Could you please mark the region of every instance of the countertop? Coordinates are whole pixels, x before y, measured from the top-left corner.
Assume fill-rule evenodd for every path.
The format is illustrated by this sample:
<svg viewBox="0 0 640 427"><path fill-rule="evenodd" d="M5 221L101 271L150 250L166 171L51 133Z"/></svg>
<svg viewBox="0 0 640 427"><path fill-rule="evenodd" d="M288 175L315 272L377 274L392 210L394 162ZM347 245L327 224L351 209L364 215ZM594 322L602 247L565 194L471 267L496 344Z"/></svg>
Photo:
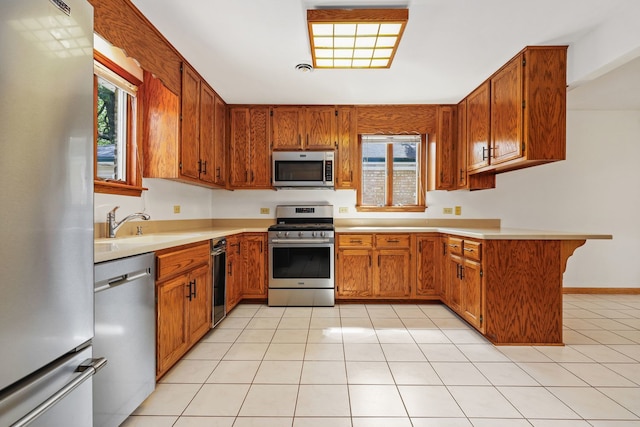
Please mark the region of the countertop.
<svg viewBox="0 0 640 427"><path fill-rule="evenodd" d="M172 232L147 234L140 236L130 236L115 238L102 238L94 240L94 262L96 263L182 245L247 232L267 232L267 227L213 227L209 228ZM483 228L408 226L339 226L334 230L338 233L440 233L472 238L490 240L575 240L612 239L612 235L608 234L581 233L544 230L536 230L513 228Z"/></svg>

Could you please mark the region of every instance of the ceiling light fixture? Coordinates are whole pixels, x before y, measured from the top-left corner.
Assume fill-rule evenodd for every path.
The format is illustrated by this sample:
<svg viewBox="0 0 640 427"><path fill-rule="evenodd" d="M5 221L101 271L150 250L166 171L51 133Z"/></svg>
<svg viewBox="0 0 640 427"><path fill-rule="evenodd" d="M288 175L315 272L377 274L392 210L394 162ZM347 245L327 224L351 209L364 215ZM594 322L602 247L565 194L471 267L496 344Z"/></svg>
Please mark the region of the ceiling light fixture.
<svg viewBox="0 0 640 427"><path fill-rule="evenodd" d="M312 58L314 68L386 68L390 67L408 19L408 9L315 9L307 11L307 19Z"/></svg>

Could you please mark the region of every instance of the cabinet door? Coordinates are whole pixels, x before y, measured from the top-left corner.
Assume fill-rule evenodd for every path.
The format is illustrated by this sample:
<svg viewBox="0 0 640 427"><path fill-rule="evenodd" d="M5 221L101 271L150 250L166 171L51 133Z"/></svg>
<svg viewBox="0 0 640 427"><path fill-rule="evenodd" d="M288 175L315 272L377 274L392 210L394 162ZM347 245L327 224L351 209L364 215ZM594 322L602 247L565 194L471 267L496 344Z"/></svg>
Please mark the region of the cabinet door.
<svg viewBox="0 0 640 427"><path fill-rule="evenodd" d="M227 176L226 159L227 145L225 140L227 123L227 108L223 100L219 97L215 95L214 104L214 156L212 173L214 177L214 183L222 187L226 186Z"/></svg>
<svg viewBox="0 0 640 427"><path fill-rule="evenodd" d="M252 298L261 298L267 296L266 251L267 246L266 233L244 233L242 240L242 252L246 273L246 279L243 285L243 297Z"/></svg>
<svg viewBox="0 0 640 427"><path fill-rule="evenodd" d="M250 109L250 169L249 182L251 188L271 188L270 142L269 129L269 111L268 107L255 107Z"/></svg>
<svg viewBox="0 0 640 427"><path fill-rule="evenodd" d="M431 236L417 236L417 263L416 268L417 272L416 277L416 289L415 293L416 297L431 296L436 296L440 294L439 276L440 268L440 255L441 253L440 238Z"/></svg>
<svg viewBox="0 0 640 427"><path fill-rule="evenodd" d="M212 89L204 83L201 83L200 98L200 124L199 153L200 157L199 162L199 176L200 180L209 183L214 183L215 179L214 166L215 151L214 144L215 127L214 115L215 95Z"/></svg>
<svg viewBox="0 0 640 427"><path fill-rule="evenodd" d="M455 176L457 188L467 188L467 102L466 99L457 104L457 121L456 150L456 163Z"/></svg>
<svg viewBox="0 0 640 427"><path fill-rule="evenodd" d="M336 189L353 189L357 188L356 181L359 161L357 151L357 142L356 115L354 107L338 107L337 152L336 164L334 168L335 175L334 180Z"/></svg>
<svg viewBox="0 0 640 427"><path fill-rule="evenodd" d="M448 243L448 237L442 235L439 239L439 248L438 252L440 253L440 273L438 277L439 283L439 294L442 300L445 304L449 304L449 266Z"/></svg>
<svg viewBox="0 0 640 427"><path fill-rule="evenodd" d="M491 79L491 163L496 164L517 158L522 157L523 117L523 85L522 80L523 76L522 55L515 58Z"/></svg>
<svg viewBox="0 0 640 427"><path fill-rule="evenodd" d="M482 298L482 283L481 264L476 261L465 259L462 270L462 300L461 313L466 320L476 328L481 329L482 324L481 320Z"/></svg>
<svg viewBox="0 0 640 427"><path fill-rule="evenodd" d="M230 153L229 157L230 161L230 186L236 188L242 188L247 186L249 182L250 156L250 112L249 108L232 108L230 111Z"/></svg>
<svg viewBox="0 0 640 427"><path fill-rule="evenodd" d="M374 274L374 295L381 297L408 297L411 291L410 280L410 253L409 249L382 249L377 251L377 268Z"/></svg>
<svg viewBox="0 0 640 427"><path fill-rule="evenodd" d="M368 297L372 296L372 251L368 249L339 249L338 253L337 274L338 281L337 286L337 295L340 297L348 297L355 298Z"/></svg>
<svg viewBox="0 0 640 427"><path fill-rule="evenodd" d="M144 83L141 90L143 118L142 123L142 135L143 147L142 152L144 160L143 177L175 179L179 177L180 106L180 97L165 87L160 80L156 78L149 71L144 71Z"/></svg>
<svg viewBox="0 0 640 427"><path fill-rule="evenodd" d="M467 147L468 151L467 166L467 171L472 171L489 165L489 149L490 127L490 85L488 80L467 97Z"/></svg>
<svg viewBox="0 0 640 427"><path fill-rule="evenodd" d="M272 136L273 150L299 150L303 149L303 144L302 135L304 128L304 109L301 107L274 107L271 112Z"/></svg>
<svg viewBox="0 0 640 427"><path fill-rule="evenodd" d="M180 359L189 346L188 326L189 290L188 283L190 277L186 274L157 284L157 372L159 376L168 370L176 361Z"/></svg>
<svg viewBox="0 0 640 427"><path fill-rule="evenodd" d="M200 115L200 77L187 64L183 63L182 68L181 112L181 134L180 155L181 175L188 178L199 179L199 141L200 125L199 121Z"/></svg>
<svg viewBox="0 0 640 427"><path fill-rule="evenodd" d="M456 122L455 106L438 106L437 125L436 154L436 190L447 190L455 188L456 182L456 171L455 144Z"/></svg>
<svg viewBox="0 0 640 427"><path fill-rule="evenodd" d="M448 304L450 308L457 312L460 312L461 306L461 294L462 290L461 287L460 270L462 266L462 258L458 256L449 254L448 279Z"/></svg>
<svg viewBox="0 0 640 427"><path fill-rule="evenodd" d="M212 283L211 278L211 272L209 264L204 264L191 272L189 278L191 297L189 303L189 327L190 343L196 343L203 335L207 333L211 326L211 305L212 301L211 294Z"/></svg>
<svg viewBox="0 0 640 427"><path fill-rule="evenodd" d="M329 107L306 107L305 112L305 124L304 128L306 132L303 136L305 138L304 145L305 149L333 150L336 143L336 139L337 115L335 107L331 106Z"/></svg>
<svg viewBox="0 0 640 427"><path fill-rule="evenodd" d="M238 303L241 298L242 290L242 275L243 269L241 255L240 240L238 236L230 236L227 240L227 267L226 294L227 311L230 311Z"/></svg>

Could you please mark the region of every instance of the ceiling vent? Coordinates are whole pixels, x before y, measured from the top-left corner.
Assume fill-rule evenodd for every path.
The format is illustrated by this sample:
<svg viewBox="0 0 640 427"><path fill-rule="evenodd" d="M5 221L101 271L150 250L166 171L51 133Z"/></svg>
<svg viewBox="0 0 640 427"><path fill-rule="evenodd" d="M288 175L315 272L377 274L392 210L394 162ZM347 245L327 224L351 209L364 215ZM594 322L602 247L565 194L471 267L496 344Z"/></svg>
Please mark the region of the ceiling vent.
<svg viewBox="0 0 640 427"><path fill-rule="evenodd" d="M312 65L307 63L300 63L295 66L295 69L299 71L304 73L311 72L313 69Z"/></svg>

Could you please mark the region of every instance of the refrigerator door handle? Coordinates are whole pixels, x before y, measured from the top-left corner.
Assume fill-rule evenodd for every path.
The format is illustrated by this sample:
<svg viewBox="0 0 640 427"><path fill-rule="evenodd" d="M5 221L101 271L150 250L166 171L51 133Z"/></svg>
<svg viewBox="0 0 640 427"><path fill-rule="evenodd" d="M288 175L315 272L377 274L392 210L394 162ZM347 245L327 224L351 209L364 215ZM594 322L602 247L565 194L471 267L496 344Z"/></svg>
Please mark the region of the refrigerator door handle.
<svg viewBox="0 0 640 427"><path fill-rule="evenodd" d="M79 386L87 380L104 366L107 362L106 358L102 358L86 359L75 371L81 373L60 389L23 417L10 426L12 427L26 427L36 419L43 414Z"/></svg>

